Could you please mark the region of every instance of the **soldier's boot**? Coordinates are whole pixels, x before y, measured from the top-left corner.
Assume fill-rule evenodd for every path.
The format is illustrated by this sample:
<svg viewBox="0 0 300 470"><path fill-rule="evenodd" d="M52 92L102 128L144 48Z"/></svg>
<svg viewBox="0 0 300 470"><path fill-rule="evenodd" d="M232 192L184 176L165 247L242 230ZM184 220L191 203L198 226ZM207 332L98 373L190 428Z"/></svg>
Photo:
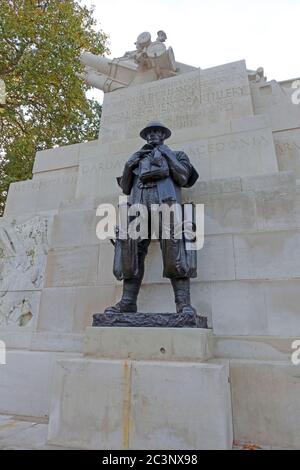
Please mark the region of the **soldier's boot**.
<svg viewBox="0 0 300 470"><path fill-rule="evenodd" d="M104 313L128 313L137 312L137 299L141 284L141 280L136 279L123 280L123 292L121 300L114 305L106 308Z"/></svg>
<svg viewBox="0 0 300 470"><path fill-rule="evenodd" d="M175 299L177 313L181 313L195 315L197 311L192 307L190 299L190 278L179 278L177 279L170 279L173 287Z"/></svg>

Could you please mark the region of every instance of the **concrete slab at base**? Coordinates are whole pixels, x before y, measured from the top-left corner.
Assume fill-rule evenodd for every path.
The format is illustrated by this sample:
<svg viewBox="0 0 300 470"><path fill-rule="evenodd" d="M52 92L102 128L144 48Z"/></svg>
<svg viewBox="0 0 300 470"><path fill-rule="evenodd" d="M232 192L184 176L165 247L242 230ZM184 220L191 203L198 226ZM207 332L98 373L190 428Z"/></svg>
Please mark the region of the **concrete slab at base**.
<svg viewBox="0 0 300 470"><path fill-rule="evenodd" d="M54 445L87 449L160 449L168 450L183 449L231 449L233 438L230 393L228 379L228 370L226 365L207 364L188 362L157 362L110 360L101 360L85 358L58 361L54 382L49 425L48 442Z"/></svg>
<svg viewBox="0 0 300 470"><path fill-rule="evenodd" d="M118 359L129 359L171 361L187 361L189 360L203 362L213 357L212 330L193 328L139 328L105 327L91 327L86 329L85 346L85 355L101 358Z"/></svg>
<svg viewBox="0 0 300 470"><path fill-rule="evenodd" d="M51 384L53 379L53 373L55 364L57 359L66 359L78 356L80 354L72 353L44 352L37 351L15 350L8 350L6 354L6 365L0 365L0 413L7 414L11 414L23 416L42 417L48 416L49 412Z"/></svg>
<svg viewBox="0 0 300 470"><path fill-rule="evenodd" d="M233 418L235 434L235 440L245 442L254 442L260 445L268 445L281 448L300 449L300 365L294 365L291 361L230 360L230 370L233 410Z"/></svg>

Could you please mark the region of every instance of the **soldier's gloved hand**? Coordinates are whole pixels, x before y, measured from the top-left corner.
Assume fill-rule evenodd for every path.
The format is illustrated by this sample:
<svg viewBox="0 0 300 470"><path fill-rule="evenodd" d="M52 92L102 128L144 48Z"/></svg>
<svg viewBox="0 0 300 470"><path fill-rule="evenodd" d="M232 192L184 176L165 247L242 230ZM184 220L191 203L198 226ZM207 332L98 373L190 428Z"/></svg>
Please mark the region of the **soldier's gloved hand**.
<svg viewBox="0 0 300 470"><path fill-rule="evenodd" d="M137 152L133 154L126 163L126 166L131 169L133 169L138 166L141 158L141 156L140 152Z"/></svg>
<svg viewBox="0 0 300 470"><path fill-rule="evenodd" d="M167 156L169 156L167 155L171 153L169 152L172 152L170 148L166 145L165 144L161 144L159 147L159 149L161 152L162 153Z"/></svg>

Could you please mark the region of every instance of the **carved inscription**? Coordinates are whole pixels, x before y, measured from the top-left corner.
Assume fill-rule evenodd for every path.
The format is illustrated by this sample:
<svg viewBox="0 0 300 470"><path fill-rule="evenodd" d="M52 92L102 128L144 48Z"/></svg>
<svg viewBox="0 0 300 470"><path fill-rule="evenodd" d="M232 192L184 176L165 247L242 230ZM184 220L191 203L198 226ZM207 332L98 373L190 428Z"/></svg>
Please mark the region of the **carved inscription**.
<svg viewBox="0 0 300 470"><path fill-rule="evenodd" d="M35 180L29 180L12 184L9 191L20 192L32 192L50 189L50 188L54 188L58 185L72 185L76 184L77 180L77 175L73 175L71 176L65 176L52 178L50 177L46 179L34 181Z"/></svg>
<svg viewBox="0 0 300 470"><path fill-rule="evenodd" d="M188 74L130 89L122 90L105 96L100 135L103 141L118 140L124 137L135 137L138 129L145 123L154 117L165 122L172 130L213 123L224 119L224 113L228 113L228 118L251 113L252 108L248 81L240 63L238 67L220 67L207 71L198 71Z"/></svg>
<svg viewBox="0 0 300 470"><path fill-rule="evenodd" d="M289 152L300 152L300 142L290 141L286 141L288 142L276 142L275 147L276 145L276 150L277 154L282 155Z"/></svg>

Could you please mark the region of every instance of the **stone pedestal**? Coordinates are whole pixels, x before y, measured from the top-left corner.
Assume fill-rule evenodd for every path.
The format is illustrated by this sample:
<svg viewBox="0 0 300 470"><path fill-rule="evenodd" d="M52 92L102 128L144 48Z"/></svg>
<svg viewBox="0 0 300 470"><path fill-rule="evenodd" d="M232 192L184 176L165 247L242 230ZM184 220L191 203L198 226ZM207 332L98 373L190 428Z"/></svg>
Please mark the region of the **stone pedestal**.
<svg viewBox="0 0 300 470"><path fill-rule="evenodd" d="M88 449L230 449L232 445L232 418L230 392L228 380L228 370L227 365L203 362L212 357L211 340L211 331L202 329L116 328L88 328L86 333L85 354L84 358L58 361L54 380L48 439L51 444Z"/></svg>

